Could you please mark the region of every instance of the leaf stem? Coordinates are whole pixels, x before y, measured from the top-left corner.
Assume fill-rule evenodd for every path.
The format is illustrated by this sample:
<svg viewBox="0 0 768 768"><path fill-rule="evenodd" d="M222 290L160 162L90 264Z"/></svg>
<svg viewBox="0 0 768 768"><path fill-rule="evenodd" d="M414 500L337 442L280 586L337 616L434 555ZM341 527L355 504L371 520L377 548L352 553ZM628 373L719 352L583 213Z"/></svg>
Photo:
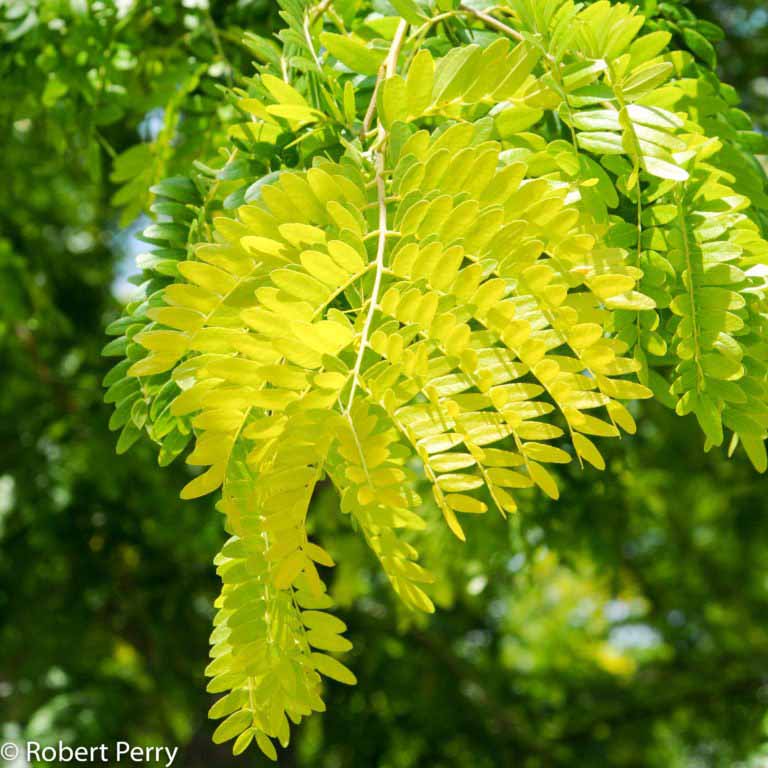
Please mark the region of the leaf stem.
<svg viewBox="0 0 768 768"><path fill-rule="evenodd" d="M370 131L370 127L376 108L376 104L378 92L382 79L384 68L383 63L379 70L372 94L364 118L360 133L361 138L365 138Z"/></svg>
<svg viewBox="0 0 768 768"><path fill-rule="evenodd" d="M361 335L360 344L354 368L351 388L345 411L345 415L350 412L359 383L359 377L371 327L378 302L378 298L385 269L384 259L386 250L387 234L387 200L385 180L385 149L387 134L383 125L379 119L377 133L377 149L374 154L376 173L375 180L377 192L378 216L378 227L379 231L375 263L376 271L368 310ZM386 59L379 72L377 83L385 78L391 77L396 73L397 61L409 24L401 19Z"/></svg>
<svg viewBox="0 0 768 768"><path fill-rule="evenodd" d="M384 271L384 258L386 246L387 213L386 200L386 193L383 174L383 153L378 153L376 177L379 212L379 234L377 246L375 278L370 300L370 304L363 328L357 357L353 372L353 378L349 398L344 412L349 413L353 403L359 381L359 376L365 351L368 343L368 337L377 305L382 278Z"/></svg>
<svg viewBox="0 0 768 768"><path fill-rule="evenodd" d="M474 17L481 21L486 25L515 39L522 42L525 38L521 33L487 13L462 4L459 8L462 12Z"/></svg>

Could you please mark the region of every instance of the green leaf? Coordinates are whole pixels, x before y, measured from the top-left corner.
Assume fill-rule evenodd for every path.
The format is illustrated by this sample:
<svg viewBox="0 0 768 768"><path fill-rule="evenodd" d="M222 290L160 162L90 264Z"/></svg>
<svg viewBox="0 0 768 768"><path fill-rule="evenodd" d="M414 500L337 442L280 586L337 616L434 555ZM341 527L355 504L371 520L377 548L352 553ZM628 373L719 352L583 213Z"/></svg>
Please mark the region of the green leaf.
<svg viewBox="0 0 768 768"><path fill-rule="evenodd" d="M689 177L688 171L674 164L655 157L643 156L643 163L648 173L659 178L677 181L686 181Z"/></svg>
<svg viewBox="0 0 768 768"><path fill-rule="evenodd" d="M368 75L376 75L386 56L386 51L378 50L368 47L356 38L350 35L345 36L334 33L324 32L319 36L322 43L332 55L353 71Z"/></svg>
<svg viewBox="0 0 768 768"><path fill-rule="evenodd" d="M261 76L261 81L275 100L281 104L286 104L302 106L308 106L307 102L301 94L288 83L281 79L269 74L265 74Z"/></svg>
<svg viewBox="0 0 768 768"><path fill-rule="evenodd" d="M425 112L431 103L434 80L434 61L428 50L422 49L414 58L409 68L406 81L407 101L407 111L408 115L416 117Z"/></svg>
<svg viewBox="0 0 768 768"><path fill-rule="evenodd" d="M416 0L390 0L391 4L400 15L409 23L417 26L421 24L428 18Z"/></svg>
<svg viewBox="0 0 768 768"><path fill-rule="evenodd" d="M220 744L238 736L251 725L252 717L250 712L246 710L241 710L231 715L218 726L214 733L213 738L214 743Z"/></svg>
<svg viewBox="0 0 768 768"><path fill-rule="evenodd" d="M349 124L354 123L356 116L355 91L354 87L351 81L346 81L344 88L343 105L345 118Z"/></svg>
<svg viewBox="0 0 768 768"><path fill-rule="evenodd" d="M379 117L385 128L389 129L394 122L406 119L408 103L406 83L401 76L397 75L385 80L379 91L378 98L378 107Z"/></svg>
<svg viewBox="0 0 768 768"><path fill-rule="evenodd" d="M535 108L522 104L515 104L499 112L495 117L495 125L499 135L503 138L509 138L515 134L526 130L539 121L543 115L543 110Z"/></svg>
<svg viewBox="0 0 768 768"><path fill-rule="evenodd" d="M750 460L757 471L761 473L765 473L768 466L768 457L766 450L764 439L742 434L740 437L741 442Z"/></svg>
<svg viewBox="0 0 768 768"><path fill-rule="evenodd" d="M273 761L277 761L277 752L271 740L263 733L259 731L256 734L256 740L257 744L266 757Z"/></svg>
<svg viewBox="0 0 768 768"><path fill-rule="evenodd" d="M324 116L322 112L303 105L295 104L280 104L278 105L271 105L266 108L269 114L280 118L284 118L302 125L315 122L322 120Z"/></svg>
<svg viewBox="0 0 768 768"><path fill-rule="evenodd" d="M714 69L717 63L717 58L715 50L711 43L699 32L693 29L687 27L682 29L682 36L685 43L695 55L703 61L709 68Z"/></svg>
<svg viewBox="0 0 768 768"><path fill-rule="evenodd" d="M632 72L623 85L624 94L634 100L646 93L666 82L672 73L673 65L668 62L663 62L659 63L649 63L641 66Z"/></svg>
<svg viewBox="0 0 768 768"><path fill-rule="evenodd" d="M722 444L723 440L723 433L721 415L715 403L705 394L698 396L694 412L702 429L707 437L714 445L718 446Z"/></svg>
<svg viewBox="0 0 768 768"><path fill-rule="evenodd" d="M316 653L312 653L310 657L313 664L316 670L325 676L347 685L353 685L357 684L357 680L354 674L346 667L335 659L324 654Z"/></svg>
<svg viewBox="0 0 768 768"><path fill-rule="evenodd" d="M233 745L233 754L238 755L244 752L253 740L256 731L253 728L249 728L242 732Z"/></svg>

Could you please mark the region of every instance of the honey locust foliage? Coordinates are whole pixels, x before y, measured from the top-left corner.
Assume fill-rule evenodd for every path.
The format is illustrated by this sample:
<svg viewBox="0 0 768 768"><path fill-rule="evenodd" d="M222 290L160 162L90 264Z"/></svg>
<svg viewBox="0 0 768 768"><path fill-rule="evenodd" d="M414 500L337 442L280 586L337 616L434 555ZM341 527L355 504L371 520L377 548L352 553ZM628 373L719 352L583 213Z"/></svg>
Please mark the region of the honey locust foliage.
<svg viewBox="0 0 768 768"><path fill-rule="evenodd" d="M317 567L334 561L306 532L313 489L326 477L338 491L341 511L366 540L399 597L412 609L434 610L413 543L424 526L413 476L423 472L449 528L463 540L462 517L495 507L504 515L515 512L518 489L536 488L557 499L556 465L574 460L604 469L598 441L636 432L631 401L652 397L699 420L706 446L743 447L758 471L766 470L767 401L765 179L752 153L762 148L725 86L687 50L669 51L670 33L626 3L512 0L489 9L398 0L390 17L358 4L285 0L279 44L254 37L250 43L265 64L228 94L238 116L228 124L229 147L191 178L170 178L154 188L157 222L143 236L155 249L142 257L143 295L111 329L117 337L106 351L125 357L106 378L122 451L144 431L160 445L161 464L193 445L185 460L204 469L181 491L185 499L219 491L229 539L215 562L223 583L213 635L210 692L226 694L212 707L217 741L233 739L236 754L254 741L270 757L289 740L289 724L322 709L321 675L352 685L356 678L332 655L350 649Z"/></svg>

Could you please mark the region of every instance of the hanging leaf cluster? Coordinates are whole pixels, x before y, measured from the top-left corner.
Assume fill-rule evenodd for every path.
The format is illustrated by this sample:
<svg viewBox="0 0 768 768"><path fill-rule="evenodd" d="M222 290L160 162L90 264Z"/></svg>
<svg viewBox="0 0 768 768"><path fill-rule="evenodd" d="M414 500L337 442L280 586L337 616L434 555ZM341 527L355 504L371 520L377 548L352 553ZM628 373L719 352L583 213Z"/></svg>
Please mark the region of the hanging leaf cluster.
<svg viewBox="0 0 768 768"><path fill-rule="evenodd" d="M699 422L705 449L744 450L758 471L765 471L768 410L766 303L767 264L765 177L753 154L766 148L736 105L733 91L711 74L715 50L689 19L646 18L628 3L512 0L493 6L391 0L396 15L383 15L365 3L283 1L284 28L276 41L249 36L248 43L263 63L255 76L242 76L227 98L235 105L225 148L189 178L173 177L153 188L156 221L143 235L153 250L142 257L143 294L110 329L116 337L105 350L122 358L106 379L121 451L145 432L160 445L161 464L186 451L186 463L201 469L180 493L188 499L216 492L230 538L215 561L223 583L212 639L209 691L221 694L210 715L222 719L214 739L233 740L236 754L254 741L271 758L289 739L290 725L323 708L322 677L353 685L355 678L336 656L351 648L321 576L334 560L308 533L308 511L320 481L336 487L341 515L364 537L399 597L412 609L431 612L430 575L418 562L417 541L424 524L416 480L424 477L450 531L463 540L466 515L517 513L521 489L536 489L556 500L559 465L578 461L587 473L606 468L601 443L636 431L637 401L652 397ZM672 33L693 51L670 48Z"/></svg>

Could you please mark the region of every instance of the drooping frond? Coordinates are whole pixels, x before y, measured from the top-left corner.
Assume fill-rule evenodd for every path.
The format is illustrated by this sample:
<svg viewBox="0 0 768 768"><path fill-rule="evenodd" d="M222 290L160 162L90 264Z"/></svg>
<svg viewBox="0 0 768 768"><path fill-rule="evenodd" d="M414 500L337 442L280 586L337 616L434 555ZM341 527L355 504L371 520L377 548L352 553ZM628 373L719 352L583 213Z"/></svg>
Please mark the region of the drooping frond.
<svg viewBox="0 0 768 768"><path fill-rule="evenodd" d="M210 715L226 718L215 734L241 751L253 740L274 758L273 738L288 743L289 723L322 709L321 675L351 684L355 677L331 655L349 648L318 569L334 562L307 534L313 494L321 481L337 489L340 510L364 538L398 596L410 607L431 612L430 575L418 562L417 539L425 524L414 480L423 476L450 530L464 539L463 517L496 508L503 516L517 511L521 489L535 488L558 498L557 465L574 461L604 470L600 441L635 431L636 400L655 396L681 414L695 413L709 446L742 445L759 471L766 469L766 261L764 176L750 156L750 141L739 116L726 108L731 95L682 51L667 52L669 32L645 29L645 18L626 3L514 0L489 13L463 6L431 18L421 3L397 2L398 17L379 17L300 2L285 2L281 53L261 41L267 66L235 93L239 110L219 172L200 187L173 179L160 188L156 212L171 219L150 227L144 296L113 329L121 335L107 350L127 356L107 378L123 445L146 429L170 459L194 440L186 462L202 469L181 491L186 499L218 491L230 538L216 561L223 583L213 640L210 691L223 694Z"/></svg>

